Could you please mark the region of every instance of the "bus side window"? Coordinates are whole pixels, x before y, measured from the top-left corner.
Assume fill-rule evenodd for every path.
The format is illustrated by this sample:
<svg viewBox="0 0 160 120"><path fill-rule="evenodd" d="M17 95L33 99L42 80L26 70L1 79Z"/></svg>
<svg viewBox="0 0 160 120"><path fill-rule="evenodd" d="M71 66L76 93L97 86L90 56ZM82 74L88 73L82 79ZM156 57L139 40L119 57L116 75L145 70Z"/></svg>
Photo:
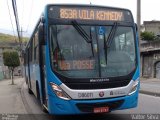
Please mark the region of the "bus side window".
<svg viewBox="0 0 160 120"><path fill-rule="evenodd" d="M32 41L32 62L34 65L34 50L35 42L35 38L33 36Z"/></svg>
<svg viewBox="0 0 160 120"><path fill-rule="evenodd" d="M34 39L35 37L35 42L34 46L35 44L34 49L34 60L37 65L38 63L38 57L39 59L38 54L39 56L38 51L39 53L38 46L38 31L36 31L35 35Z"/></svg>
<svg viewBox="0 0 160 120"><path fill-rule="evenodd" d="M31 65L32 59L32 39L31 42L29 49L29 62Z"/></svg>

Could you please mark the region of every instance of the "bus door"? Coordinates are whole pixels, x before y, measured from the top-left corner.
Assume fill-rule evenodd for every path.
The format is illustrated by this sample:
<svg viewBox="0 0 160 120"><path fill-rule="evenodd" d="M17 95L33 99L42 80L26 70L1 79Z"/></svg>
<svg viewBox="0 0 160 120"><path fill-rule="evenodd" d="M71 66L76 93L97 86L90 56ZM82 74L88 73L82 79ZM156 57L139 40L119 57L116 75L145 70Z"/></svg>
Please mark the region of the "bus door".
<svg viewBox="0 0 160 120"><path fill-rule="evenodd" d="M46 73L45 57L45 52L46 46L44 45L40 45L40 66L41 78L41 82L42 94L42 98L43 106L44 104L46 108L48 105L47 101L48 102L47 92L47 88L46 85L47 87Z"/></svg>
<svg viewBox="0 0 160 120"><path fill-rule="evenodd" d="M31 85L31 74L30 76L31 72L30 74L31 69L30 71L30 66L31 62L30 64L31 60L31 47L30 45L27 51L27 57L28 55L27 60L27 66L28 70L27 68L28 76L27 75L28 86L28 90L32 88Z"/></svg>

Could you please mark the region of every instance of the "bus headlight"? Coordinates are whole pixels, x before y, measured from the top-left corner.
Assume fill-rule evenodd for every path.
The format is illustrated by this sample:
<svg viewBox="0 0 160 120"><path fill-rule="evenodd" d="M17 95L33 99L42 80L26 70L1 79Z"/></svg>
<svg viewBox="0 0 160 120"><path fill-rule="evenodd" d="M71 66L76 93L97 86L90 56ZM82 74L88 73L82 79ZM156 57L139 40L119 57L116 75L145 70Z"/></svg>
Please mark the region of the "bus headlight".
<svg viewBox="0 0 160 120"><path fill-rule="evenodd" d="M52 83L50 83L53 90L56 95L60 98L66 100L70 100L71 99L59 86L51 82Z"/></svg>
<svg viewBox="0 0 160 120"><path fill-rule="evenodd" d="M138 78L137 80L135 80L133 85L128 95L131 95L136 92L138 86L139 80Z"/></svg>

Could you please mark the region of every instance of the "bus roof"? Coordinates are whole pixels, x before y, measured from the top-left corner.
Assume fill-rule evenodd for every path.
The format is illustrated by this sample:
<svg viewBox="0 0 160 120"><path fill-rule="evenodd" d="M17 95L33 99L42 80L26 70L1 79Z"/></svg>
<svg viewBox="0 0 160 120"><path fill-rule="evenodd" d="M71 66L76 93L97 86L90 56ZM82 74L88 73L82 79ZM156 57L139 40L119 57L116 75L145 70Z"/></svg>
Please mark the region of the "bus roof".
<svg viewBox="0 0 160 120"><path fill-rule="evenodd" d="M73 7L71 6L85 7L94 7L107 8L115 9L128 11L131 12L129 9L117 7L105 6L101 5L87 4L48 4L44 7L47 8L51 6L68 6Z"/></svg>
<svg viewBox="0 0 160 120"><path fill-rule="evenodd" d="M103 21L110 21L133 22L133 17L130 10L126 9L111 7L104 6L90 5L84 5L66 4L51 4L47 5L45 10L45 14L47 14L47 18L55 19L68 20L89 20L94 21L92 20Z"/></svg>
<svg viewBox="0 0 160 120"><path fill-rule="evenodd" d="M97 9L101 8L102 9L107 9L105 8L115 10L126 11L130 13L131 15L131 19L133 19L133 17L130 10L125 8L121 8L108 6L97 5L89 4L48 4L45 6L45 10L43 15L43 12L40 17L40 18L39 18L34 30L33 30L32 34L30 38L31 40L33 37L33 33L35 32L38 25L41 21L41 18L44 14L47 14L45 13L49 7L57 7L55 6L60 7L70 7L79 8L83 7L88 8L93 8ZM26 46L26 48L30 46L28 46L30 41L30 40L29 40Z"/></svg>

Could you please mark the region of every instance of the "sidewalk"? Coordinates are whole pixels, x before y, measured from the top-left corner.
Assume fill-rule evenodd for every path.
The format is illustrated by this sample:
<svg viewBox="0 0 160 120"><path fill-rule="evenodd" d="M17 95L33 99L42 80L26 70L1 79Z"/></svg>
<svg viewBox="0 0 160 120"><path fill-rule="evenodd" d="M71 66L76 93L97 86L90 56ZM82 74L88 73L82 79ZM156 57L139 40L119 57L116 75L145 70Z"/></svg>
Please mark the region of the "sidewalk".
<svg viewBox="0 0 160 120"><path fill-rule="evenodd" d="M160 98L160 79L154 78L148 78L150 79L146 78L140 78L140 93L151 95L155 96L159 96Z"/></svg>
<svg viewBox="0 0 160 120"><path fill-rule="evenodd" d="M25 114L27 113L23 103L22 100L20 91L21 89L22 84L25 82L23 78L15 78L14 81L15 85L11 85L11 80L9 79L5 79L0 81L0 114L6 113L15 114Z"/></svg>

